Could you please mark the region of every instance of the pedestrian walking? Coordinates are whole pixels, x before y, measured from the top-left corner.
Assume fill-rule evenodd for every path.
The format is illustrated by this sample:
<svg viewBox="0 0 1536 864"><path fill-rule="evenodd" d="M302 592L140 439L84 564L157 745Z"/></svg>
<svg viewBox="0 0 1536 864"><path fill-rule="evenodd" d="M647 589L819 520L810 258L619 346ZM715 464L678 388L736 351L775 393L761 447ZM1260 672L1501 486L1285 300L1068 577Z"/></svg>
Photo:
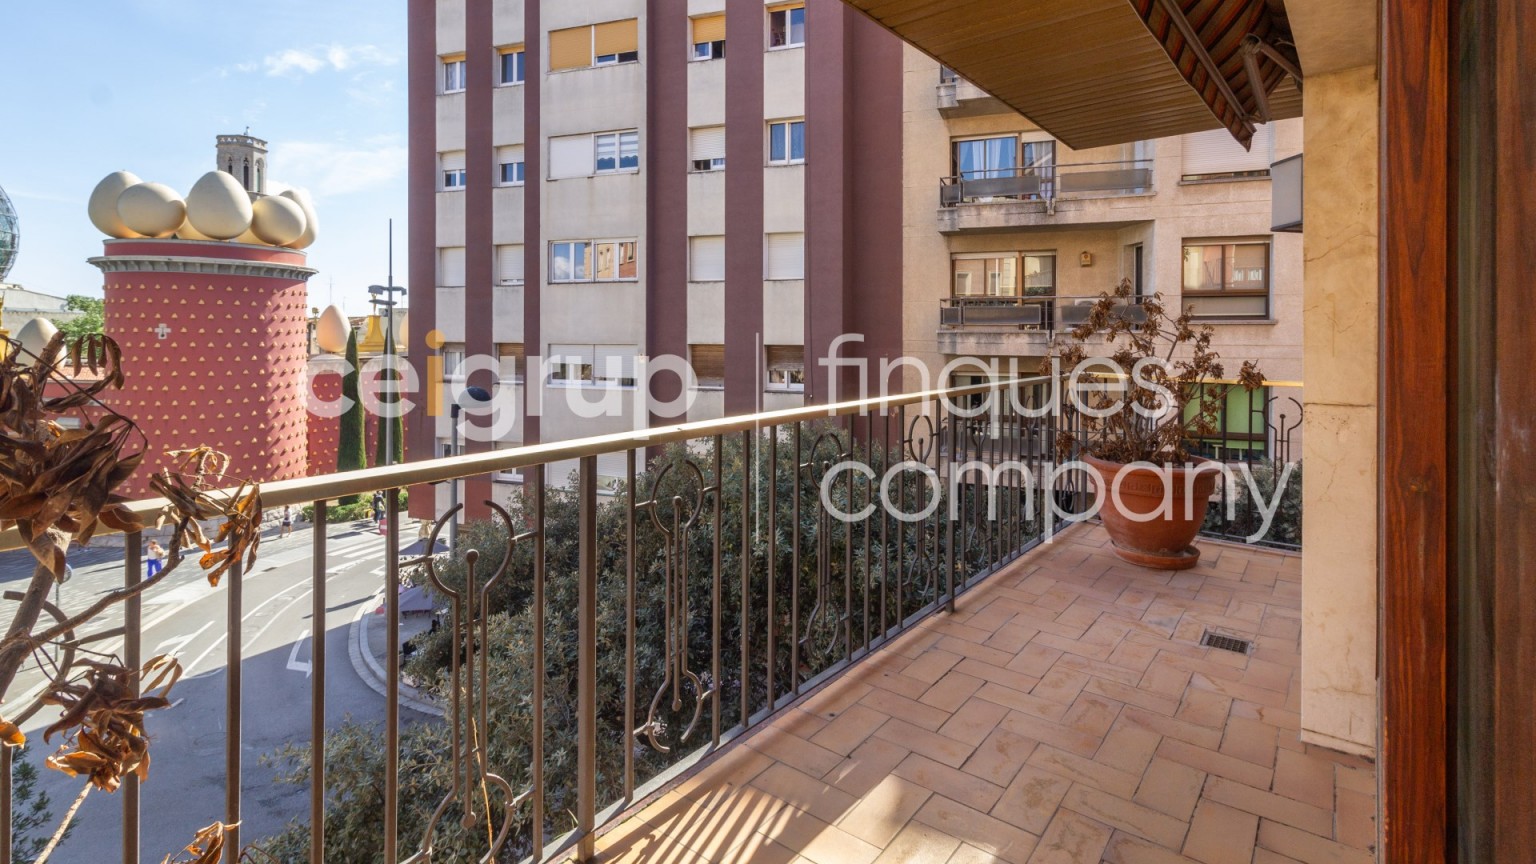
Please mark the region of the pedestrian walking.
<svg viewBox="0 0 1536 864"><path fill-rule="evenodd" d="M147 578L152 578L162 571L165 554L164 550L157 541L151 540L148 545L147 554Z"/></svg>
<svg viewBox="0 0 1536 864"><path fill-rule="evenodd" d="M290 505L285 505L282 512L281 527L281 537L287 537L291 535L293 523L292 513Z"/></svg>
<svg viewBox="0 0 1536 864"><path fill-rule="evenodd" d="M372 504L378 528L378 533L382 535L386 534L386 511L385 513L386 499L383 491L376 491L373 496Z"/></svg>

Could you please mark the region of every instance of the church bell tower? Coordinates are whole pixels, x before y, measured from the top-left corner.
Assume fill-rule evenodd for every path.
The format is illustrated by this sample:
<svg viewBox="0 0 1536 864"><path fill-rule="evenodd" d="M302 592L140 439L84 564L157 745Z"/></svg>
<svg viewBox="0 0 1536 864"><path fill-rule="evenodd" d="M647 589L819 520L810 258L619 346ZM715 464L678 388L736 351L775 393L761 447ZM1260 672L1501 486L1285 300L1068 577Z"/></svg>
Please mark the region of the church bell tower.
<svg viewBox="0 0 1536 864"><path fill-rule="evenodd" d="M267 142L250 135L248 126L244 134L222 135L217 136L216 168L231 175L250 193L266 194L266 172Z"/></svg>

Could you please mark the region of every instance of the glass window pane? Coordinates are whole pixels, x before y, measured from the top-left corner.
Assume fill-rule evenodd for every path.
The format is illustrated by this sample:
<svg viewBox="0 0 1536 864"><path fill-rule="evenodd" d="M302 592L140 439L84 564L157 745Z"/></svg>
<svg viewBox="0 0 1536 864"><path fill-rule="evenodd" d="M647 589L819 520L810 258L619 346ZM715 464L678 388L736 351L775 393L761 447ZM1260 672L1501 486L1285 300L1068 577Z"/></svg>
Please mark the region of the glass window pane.
<svg viewBox="0 0 1536 864"><path fill-rule="evenodd" d="M1188 291L1217 291L1221 289L1223 276L1223 263L1222 247L1218 245L1186 246L1183 251L1183 290Z"/></svg>
<svg viewBox="0 0 1536 864"><path fill-rule="evenodd" d="M789 151L791 160L805 160L804 121L789 123L790 145Z"/></svg>
<svg viewBox="0 0 1536 864"><path fill-rule="evenodd" d="M770 161L781 162L786 159L786 124L776 123L770 125Z"/></svg>
<svg viewBox="0 0 1536 864"><path fill-rule="evenodd" d="M608 243L600 243L595 245L594 275L597 280L611 280L617 277L615 258L616 244Z"/></svg>
<svg viewBox="0 0 1536 864"><path fill-rule="evenodd" d="M1025 255L1024 260L1024 271L1025 293L1034 296L1051 295L1054 291L1055 263L1055 255Z"/></svg>
<svg viewBox="0 0 1536 864"><path fill-rule="evenodd" d="M971 296L981 293L986 265L986 259L966 258L954 260L954 296Z"/></svg>
<svg viewBox="0 0 1536 864"><path fill-rule="evenodd" d="M586 280L591 278L589 266L589 244L585 243L573 244L572 263L573 279Z"/></svg>
<svg viewBox="0 0 1536 864"><path fill-rule="evenodd" d="M981 171L985 154L985 141L960 141L954 143L955 151L955 161L957 174L964 179L979 179L983 176Z"/></svg>
<svg viewBox="0 0 1536 864"><path fill-rule="evenodd" d="M638 132L626 132L621 134L619 145L619 167L625 169L639 169Z"/></svg>
<svg viewBox="0 0 1536 864"><path fill-rule="evenodd" d="M787 27L786 22L786 13L781 10L770 13L770 46L777 47L785 45Z"/></svg>
<svg viewBox="0 0 1536 864"><path fill-rule="evenodd" d="M986 162L985 167L992 172L990 176L1007 176L1017 164L1017 150L1018 142L1016 138L1010 137L988 139L986 143Z"/></svg>
<svg viewBox="0 0 1536 864"><path fill-rule="evenodd" d="M1228 286L1228 290L1263 291L1267 286L1268 247L1262 244L1242 244L1232 247L1232 269Z"/></svg>
<svg viewBox="0 0 1536 864"><path fill-rule="evenodd" d="M790 28L788 43L792 45L804 44L806 37L805 16L806 10L802 7L789 10Z"/></svg>
<svg viewBox="0 0 1536 864"><path fill-rule="evenodd" d="M633 241L618 243L617 268L617 279L638 279L638 244Z"/></svg>

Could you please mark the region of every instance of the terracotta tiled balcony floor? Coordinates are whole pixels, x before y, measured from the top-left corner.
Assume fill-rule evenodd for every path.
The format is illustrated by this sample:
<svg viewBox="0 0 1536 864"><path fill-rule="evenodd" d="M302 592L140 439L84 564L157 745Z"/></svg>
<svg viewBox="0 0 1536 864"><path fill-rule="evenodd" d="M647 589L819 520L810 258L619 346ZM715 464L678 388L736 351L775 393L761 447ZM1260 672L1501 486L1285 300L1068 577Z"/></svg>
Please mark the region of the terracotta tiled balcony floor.
<svg viewBox="0 0 1536 864"><path fill-rule="evenodd" d="M1327 864L1373 861L1375 774L1368 761L1299 742L1300 558L1208 542L1199 568L1176 575L1129 566L1112 555L1101 527L1078 526L962 596L955 615L936 615L645 808L598 841L604 860L662 862L1013 862L1017 864L1239 864ZM1206 628L1257 640L1250 656L1197 645Z"/></svg>

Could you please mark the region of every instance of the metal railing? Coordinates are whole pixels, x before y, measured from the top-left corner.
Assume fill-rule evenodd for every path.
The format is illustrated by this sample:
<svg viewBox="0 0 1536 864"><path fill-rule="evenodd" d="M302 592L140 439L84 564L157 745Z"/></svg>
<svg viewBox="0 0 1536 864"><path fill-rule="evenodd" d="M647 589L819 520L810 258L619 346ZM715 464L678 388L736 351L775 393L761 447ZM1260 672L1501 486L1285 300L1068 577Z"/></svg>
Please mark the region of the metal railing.
<svg viewBox="0 0 1536 864"><path fill-rule="evenodd" d="M1302 389L1291 382L1282 382L1256 392L1249 401L1248 409L1241 418L1224 418L1226 427L1236 426L1246 431L1227 431L1195 442L1191 452L1241 468L1234 483L1218 483L1201 532L1203 536L1288 550L1302 549L1301 455L1296 436L1302 427L1303 413ZM1263 508L1273 509L1268 528L1264 529Z"/></svg>
<svg viewBox="0 0 1536 864"><path fill-rule="evenodd" d="M651 792L941 608L952 608L956 595L1042 541L1048 500L1079 503L1082 490L1053 479L1056 419L1024 411L1049 399L1049 379L1038 378L751 415L269 483L260 490L266 510L313 505L310 624L302 634L311 640L308 861L324 861L327 832L327 502L385 489L383 590L386 651L400 646L400 589L406 576L428 585L449 611L450 658L438 683L448 734L437 757L452 767L450 781L430 797L402 795L402 740L414 732L401 722L400 662L384 662L382 807L377 822L385 863L446 860L442 836L457 829L464 807L479 808L481 850L540 862L568 852L589 861L599 829ZM402 514L395 490L514 471L526 479L511 503L485 502L490 518L501 526L501 548L470 548L472 535L460 534L460 549L401 561ZM223 803L227 861L257 837L242 836L243 794L248 788L242 726L243 572L238 565L226 577ZM509 692L489 675L494 656L488 622L500 614L526 623L528 692ZM123 863L136 864L150 839L155 859L187 838L141 837L140 782L129 775L120 790ZM144 597L125 600L121 656L129 669L142 662ZM626 453L626 481L615 496L599 497L597 457ZM1036 495L1021 473L1000 487L971 477L968 470L1017 463L1047 491ZM964 418L964 405L1001 387L1015 394L984 420ZM127 535L123 585L141 580L140 535ZM526 740L490 741L508 716L529 717ZM552 464L577 460L569 489L548 475ZM166 503L156 498L129 505L149 524ZM12 751L1 747L0 788L9 800ZM575 538L555 531L555 512L575 513ZM59 647L70 652L104 634L70 634ZM0 552L24 547L13 528L0 534ZM10 823L0 823L0 862L9 862ZM522 608L496 605L508 585L524 600ZM23 721L43 706L38 702L5 715ZM426 550L433 550L451 511L437 521Z"/></svg>
<svg viewBox="0 0 1536 864"><path fill-rule="evenodd" d="M1153 189L1153 162L1149 159L1138 160L1046 165L992 169L981 169L941 178L940 197L942 206L1003 200L1036 200L1049 202L1064 198L1109 196L1146 193Z"/></svg>
<svg viewBox="0 0 1536 864"><path fill-rule="evenodd" d="M1015 326L1020 329L1054 333L1058 328L1066 330L1084 324L1098 297L1061 297L1051 294L1016 296L956 296L940 299L940 327L993 326ZM1120 314L1136 325L1145 322L1145 311L1139 302L1115 304Z"/></svg>

